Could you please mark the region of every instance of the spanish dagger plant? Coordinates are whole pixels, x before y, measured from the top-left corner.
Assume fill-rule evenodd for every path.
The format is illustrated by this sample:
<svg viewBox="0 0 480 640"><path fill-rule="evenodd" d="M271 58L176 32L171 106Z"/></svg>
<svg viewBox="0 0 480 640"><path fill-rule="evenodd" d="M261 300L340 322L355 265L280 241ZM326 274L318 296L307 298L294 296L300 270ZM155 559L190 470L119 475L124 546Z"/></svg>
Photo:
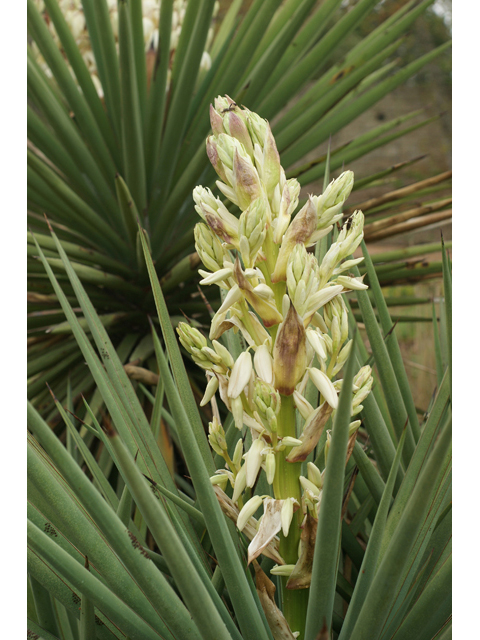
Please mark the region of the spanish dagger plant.
<svg viewBox="0 0 480 640"><path fill-rule="evenodd" d="M323 177L327 165L324 156L306 164L305 156L448 48L449 42L403 67L394 55L410 26L434 1L407 2L365 38L339 54L348 36L375 10L376 0L361 0L348 8L339 0L318 3L312 0L256 0L247 7L239 0L231 3L221 21L214 2L111 0L28 0L28 222L71 303L75 297L45 220L45 214L110 333L123 363L143 370L153 367L154 351L147 318L155 313L137 227L137 217L143 225L174 323L185 313L197 322L206 324L205 306L198 296L196 276L199 259L194 246L195 213L190 192L199 182L214 190L215 176L203 147L211 126L207 108L216 95L228 93L238 104L246 104L274 122L273 127L288 181L296 178L303 188ZM82 393L92 401L94 414L99 418L103 403L95 393L94 382L41 265L30 233L28 237L28 396L44 417L60 419L44 383L56 384L58 399L78 403ZM331 149L329 167L332 172L428 122L416 111L363 133L346 146ZM385 283L411 275L404 261L385 272ZM368 174L359 185L365 187L383 177ZM389 177L405 164L400 162L384 173ZM80 419L91 421L82 407ZM411 276L424 277L421 268Z"/></svg>
<svg viewBox="0 0 480 640"><path fill-rule="evenodd" d="M363 215L359 210L339 226L344 205L354 183L349 170L325 186L322 196L311 196L295 217L299 187L285 176L268 122L227 98L218 98L211 112L213 135L207 141L207 152L220 178L218 188L241 210L238 217L206 188L196 187L193 198L202 220L195 229L197 250L203 262L202 284L219 286L223 300L212 318L208 337L189 323L178 323L178 339L207 378L201 406L211 405L212 416L206 435L143 229L138 234L163 336L163 345L152 322L152 341L159 373L154 394L145 394L153 404L150 423L124 367L72 263L53 229L50 234L83 317L78 318L71 300L34 235L34 246L108 412L100 424L87 400L82 401L90 420L79 430L71 404L64 408L51 388L52 399L70 435L65 446L31 403L28 408L29 500L29 634L47 638L217 639L306 640L399 640L451 638L451 265L443 248L445 307L441 315L437 354L438 389L422 422L418 421L390 316L371 260L363 240ZM156 442L162 417L167 421L191 482L172 474ZM372 354L367 353L349 306L349 291L356 293ZM359 274L360 259L350 255L361 246L371 294ZM102 451L97 459L91 452L97 440ZM375 317L370 295L374 298L380 324ZM81 468L85 462L94 482Z"/></svg>

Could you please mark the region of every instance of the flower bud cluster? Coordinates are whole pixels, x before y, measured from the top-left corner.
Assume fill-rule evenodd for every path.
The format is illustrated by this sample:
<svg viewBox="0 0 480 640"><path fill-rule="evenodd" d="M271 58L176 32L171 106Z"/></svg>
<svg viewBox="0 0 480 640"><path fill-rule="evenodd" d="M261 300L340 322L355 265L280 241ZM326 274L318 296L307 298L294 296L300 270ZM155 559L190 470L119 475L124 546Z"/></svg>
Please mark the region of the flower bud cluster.
<svg viewBox="0 0 480 640"><path fill-rule="evenodd" d="M222 303L211 321L210 343L199 331L181 322L177 329L181 343L205 371L209 380L202 404L213 401L217 391L242 435L247 427L252 437L239 439L231 458L223 429L216 417L209 425L209 440L213 450L225 460L225 468L217 471L211 482L225 489L229 483L233 488L232 503L238 511L237 528L250 532L257 530L249 546L249 558L255 558L280 533L288 537L296 508L316 519L323 489L323 475L313 463L307 463L307 476L295 476L295 496L282 490L282 477L294 468L289 464L307 460L337 409L341 380L335 380L350 354L348 311L341 294L366 287L361 280L350 276L347 271L361 260L350 257L363 238L363 214L357 211L345 223L320 263L307 249L329 233L342 216L342 207L353 187L353 172L347 171L331 182L321 196L311 196L294 218L301 186L294 179L286 180L269 123L227 97L218 97L210 110L212 133L207 140L207 154L220 179L216 184L222 194L241 210L238 218L208 189L198 186L194 191L195 208L202 220L195 229L196 249L207 271L200 270L203 285L217 284L222 291ZM371 368L363 367L355 378L352 399L352 417L359 413L372 385ZM235 361L222 344L222 334L231 329L240 332L248 346ZM276 498L255 495L254 488L262 471ZM318 389L318 404L313 407L304 395L309 381ZM258 523L253 516L263 503L264 514ZM297 410L303 426L295 432L295 414ZM361 421L351 423L353 439ZM324 454L328 457L329 435Z"/></svg>

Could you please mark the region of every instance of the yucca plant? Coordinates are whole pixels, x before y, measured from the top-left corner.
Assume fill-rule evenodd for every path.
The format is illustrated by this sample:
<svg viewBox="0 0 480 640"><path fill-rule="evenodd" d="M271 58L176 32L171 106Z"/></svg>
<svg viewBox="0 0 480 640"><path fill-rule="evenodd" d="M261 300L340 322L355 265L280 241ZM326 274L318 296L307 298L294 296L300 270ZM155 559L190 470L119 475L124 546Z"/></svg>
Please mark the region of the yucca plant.
<svg viewBox="0 0 480 640"><path fill-rule="evenodd" d="M303 188L325 176L327 157L305 162L306 155L445 50L449 42L407 65L393 57L409 27L434 0L408 1L345 55L343 42L376 7L376 0L361 0L345 8L340 0L253 1L246 11L241 0L232 2L219 25L213 0L188 3L170 0L157 3L126 0L118 3L102 0L63 3L58 0L28 1L28 96L28 223L71 304L77 304L57 247L47 230L46 214L122 360L131 375L144 376L138 369L153 368L154 351L148 321L155 311L137 229L137 218L144 228L173 323L184 314L204 325L208 320L196 277L199 258L194 250L193 227L196 221L190 192L198 182L214 189L215 176L206 156L204 142L210 128L208 105L221 93L273 120L273 129L288 179L296 177ZM28 397L47 421L55 416L45 382L54 383L59 400L70 402L85 393L99 418L103 403L59 304L41 265L32 237L28 236L28 263ZM345 146L330 149L329 166L332 174L348 163L429 122L410 120L420 114L416 111L367 131ZM403 166L400 161L396 167L362 179L360 186L378 183Z"/></svg>
<svg viewBox="0 0 480 640"><path fill-rule="evenodd" d="M211 405L208 437L191 387L144 231L139 225L139 237L164 343L150 324L158 373L153 393L135 389L75 269L52 228L51 236L83 316L80 320L34 235L35 248L107 410L100 424L86 399L82 403L90 419L79 430L75 413L50 393L68 432L66 447L30 402L28 410L29 442L29 634L45 638L147 638L371 639L450 638L451 524L451 266L443 247L444 308L439 330L435 313L438 386L421 424L418 420L388 309L363 239L364 215L358 210L337 230L354 178L349 170L325 186L322 196L311 196L294 218L300 187L295 179L287 180L268 123L246 109L230 109L231 99L222 98L211 111L213 135L206 140L210 159L219 176L218 189L242 211L237 219L207 188L194 189L195 207L203 220L195 229L197 252L208 271L201 270L203 286L219 285L223 301L210 320L209 339L189 322L177 325L180 342L209 380L200 406ZM157 442L163 418L168 423L191 484L172 474ZM346 295L355 290L371 350L370 355L359 337ZM350 256L360 244L379 322L357 266L363 259ZM153 406L149 421L138 396L148 397ZM91 453L99 442L101 455Z"/></svg>

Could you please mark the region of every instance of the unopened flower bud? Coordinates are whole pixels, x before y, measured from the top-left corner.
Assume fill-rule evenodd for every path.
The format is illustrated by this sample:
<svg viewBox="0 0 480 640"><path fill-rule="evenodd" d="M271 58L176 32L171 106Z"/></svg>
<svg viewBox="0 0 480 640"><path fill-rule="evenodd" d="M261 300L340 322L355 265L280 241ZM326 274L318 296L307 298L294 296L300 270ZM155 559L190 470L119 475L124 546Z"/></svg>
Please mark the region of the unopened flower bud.
<svg viewBox="0 0 480 640"><path fill-rule="evenodd" d="M306 367L306 336L303 324L295 308L291 306L285 319L280 325L275 342L273 359L274 365L275 386L280 393L284 395L292 395L296 385L304 375Z"/></svg>
<svg viewBox="0 0 480 640"><path fill-rule="evenodd" d="M326 374L318 369L314 368L309 368L309 374L310 378L327 402L332 408L336 409L338 405L338 398L337 393L332 383Z"/></svg>
<svg viewBox="0 0 480 640"><path fill-rule="evenodd" d="M302 394L301 395L296 389L293 394L295 405L299 412L302 417L306 420L310 417L314 410L311 404L306 400Z"/></svg>
<svg viewBox="0 0 480 640"><path fill-rule="evenodd" d="M260 379L257 379L254 392L253 399L261 417L269 421L275 420L275 428L276 426L276 416L280 409L280 396L277 390L271 385ZM275 429L270 429L271 430L277 430Z"/></svg>
<svg viewBox="0 0 480 640"><path fill-rule="evenodd" d="M213 340L212 343L215 351L221 359L226 368L232 368L234 365L234 361L232 356L228 350L220 343L216 340Z"/></svg>
<svg viewBox="0 0 480 640"><path fill-rule="evenodd" d="M244 264L246 268L253 267L259 250L260 250L265 239L267 218L266 209L267 204L263 198L259 197L251 203L249 207L241 214L239 222L240 248Z"/></svg>
<svg viewBox="0 0 480 640"><path fill-rule="evenodd" d="M302 444L302 441L296 438L290 436L286 436L281 439L281 443L282 447L293 447L298 446Z"/></svg>
<svg viewBox="0 0 480 640"><path fill-rule="evenodd" d="M213 397L218 389L219 385L218 379L216 376L212 376L208 382L204 395L200 403L200 406L205 406Z"/></svg>
<svg viewBox="0 0 480 640"><path fill-rule="evenodd" d="M345 346L341 350L338 356L334 367L332 373L333 376L340 371L344 365L349 356L352 346L354 340L349 340Z"/></svg>
<svg viewBox="0 0 480 640"><path fill-rule="evenodd" d="M227 446L225 438L225 434L224 430L222 426L218 421L216 417L214 417L212 422L209 423L209 434L208 438L212 448L217 454L222 455L227 451Z"/></svg>
<svg viewBox="0 0 480 640"><path fill-rule="evenodd" d="M265 464L266 477L268 484L272 485L274 480L275 474L276 463L275 462L275 455L272 451L266 455Z"/></svg>
<svg viewBox="0 0 480 640"><path fill-rule="evenodd" d="M369 394L371 390L373 383L373 379L374 378L370 377L355 394L353 398L352 405L353 408L357 407Z"/></svg>
<svg viewBox="0 0 480 640"><path fill-rule="evenodd" d="M363 238L364 217L363 212L356 210L343 226L341 231L337 239L337 242L341 247L339 258L341 260L352 254L359 245Z"/></svg>
<svg viewBox="0 0 480 640"><path fill-rule="evenodd" d="M266 445L265 441L260 437L253 441L252 445L246 455L245 463L246 467L246 483L247 487L253 487L256 481L263 459L262 451L265 449Z"/></svg>
<svg viewBox="0 0 480 640"><path fill-rule="evenodd" d="M196 250L202 262L206 268L213 272L217 272L218 270L222 269L225 252L220 241L207 225L201 223L197 223L194 229L195 244Z"/></svg>
<svg viewBox="0 0 480 640"><path fill-rule="evenodd" d="M300 476L299 478L302 488L311 492L314 496L318 496L320 494L320 490L314 483L303 476Z"/></svg>
<svg viewBox="0 0 480 640"><path fill-rule="evenodd" d="M227 474L217 474L215 475L210 477L210 481L213 486L218 485L224 491L225 491L228 483L229 477Z"/></svg>
<svg viewBox="0 0 480 640"><path fill-rule="evenodd" d="M327 464L327 462L329 451L331 444L331 438L332 438L330 429L327 432L327 436L324 449L324 451L325 467Z"/></svg>
<svg viewBox="0 0 480 640"><path fill-rule="evenodd" d="M252 375L252 361L250 353L251 352L245 351L238 357L233 367L229 381L228 392L228 396L233 399L237 398L242 392L247 385Z"/></svg>
<svg viewBox="0 0 480 640"><path fill-rule="evenodd" d="M306 331L306 335L307 339L311 345L319 359L325 361L327 358L326 347L325 342L323 338L318 331L308 328Z"/></svg>
<svg viewBox="0 0 480 640"><path fill-rule="evenodd" d="M192 347L200 350L208 345L207 340L199 330L184 322L180 322L177 327L177 332L181 343L187 351L191 353Z"/></svg>
<svg viewBox="0 0 480 640"><path fill-rule="evenodd" d="M343 204L350 194L354 183L354 175L352 171L347 171L342 173L339 177L330 183L323 194L316 199L317 213L318 217L317 228L323 228L332 224L341 217L340 211Z"/></svg>
<svg viewBox="0 0 480 640"><path fill-rule="evenodd" d="M281 513L281 517L282 531L284 536L287 537L293 516L294 510L294 505L297 501L293 498L286 498L283 502Z"/></svg>
<svg viewBox="0 0 480 640"><path fill-rule="evenodd" d="M355 392L362 387L372 375L372 369L368 364L362 367L354 377L353 382Z"/></svg>
<svg viewBox="0 0 480 640"><path fill-rule="evenodd" d="M364 290L368 289L368 285L364 284L363 281L364 276L357 278L346 276L338 276L336 279L336 283L343 286L345 289L354 290Z"/></svg>
<svg viewBox="0 0 480 640"><path fill-rule="evenodd" d="M323 484L322 474L316 465L312 462L307 462L307 473L308 479L320 489L322 488Z"/></svg>
<svg viewBox="0 0 480 640"><path fill-rule="evenodd" d="M239 531L242 531L248 521L255 513L262 504L264 498L256 495L246 502L239 514L237 520L237 527Z"/></svg>
<svg viewBox="0 0 480 640"><path fill-rule="evenodd" d="M243 415L244 417L243 404L240 395L239 396L230 400L231 410L236 428L240 430L243 428Z"/></svg>
<svg viewBox="0 0 480 640"><path fill-rule="evenodd" d="M292 574L295 568L295 564L286 564L284 565L276 565L270 569L270 573L274 575L288 577Z"/></svg>
<svg viewBox="0 0 480 640"><path fill-rule="evenodd" d="M332 320L330 328L333 345L333 351L336 352L340 348L341 342L341 332L340 325L338 317L335 314Z"/></svg>
<svg viewBox="0 0 480 640"><path fill-rule="evenodd" d="M232 500L234 503L237 502L245 490L246 486L246 468L245 463L240 469L237 474L234 481L234 491L232 496Z"/></svg>
<svg viewBox="0 0 480 640"><path fill-rule="evenodd" d="M235 468L240 468L242 456L243 454L243 442L242 438L239 438L235 447L234 452L232 459L233 465L234 463Z"/></svg>
<svg viewBox="0 0 480 640"><path fill-rule="evenodd" d="M273 384L273 359L267 346L264 344L257 348L254 357L254 364L256 373L259 378L268 384Z"/></svg>
<svg viewBox="0 0 480 640"><path fill-rule="evenodd" d="M278 256L274 272L271 280L275 283L286 279L287 266L289 257L296 244L306 244L315 229L316 221L316 210L311 197L295 217L284 235Z"/></svg>
<svg viewBox="0 0 480 640"><path fill-rule="evenodd" d="M223 115L223 126L227 134L236 139L242 144L249 156L253 159L253 144L242 113L241 109L236 109L232 110L231 108Z"/></svg>
<svg viewBox="0 0 480 640"><path fill-rule="evenodd" d="M288 179L283 188L280 201L278 214L274 221L274 230L273 239L276 244L280 244L290 222L291 216L298 204L298 199L300 191L300 183L295 179Z"/></svg>
<svg viewBox="0 0 480 640"><path fill-rule="evenodd" d="M239 222L237 218L229 212L220 199L215 197L210 189L198 186L193 190L193 197L196 204L195 208L197 212L208 225L214 234L219 237L222 241L238 247L239 231Z"/></svg>

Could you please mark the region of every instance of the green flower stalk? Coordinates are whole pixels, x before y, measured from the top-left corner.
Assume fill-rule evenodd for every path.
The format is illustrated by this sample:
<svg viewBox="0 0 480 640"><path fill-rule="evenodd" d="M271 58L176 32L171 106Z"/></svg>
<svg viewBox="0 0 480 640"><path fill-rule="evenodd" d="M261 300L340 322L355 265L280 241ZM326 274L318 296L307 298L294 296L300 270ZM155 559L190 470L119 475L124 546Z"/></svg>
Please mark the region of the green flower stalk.
<svg viewBox="0 0 480 640"><path fill-rule="evenodd" d="M177 329L181 343L199 366L206 371L208 383L202 405L214 400L217 390L240 431L251 431L251 446L244 452L244 439L240 439L230 458L222 425L216 416L209 426L209 441L214 451L226 461L211 480L223 510L249 538L248 562L263 553L277 560L276 575L283 576L283 612L292 632L303 638L309 579L305 567L306 546L301 540L302 525L316 521L323 488L323 474L312 461L307 464L307 478L301 473L301 465L314 450L337 409L342 380L338 378L352 347L348 329L348 316L343 294L366 287L361 278L352 277L347 271L362 260L350 258L363 238L364 215L358 210L348 219L320 263L308 250L342 219L342 207L353 186L353 172L347 171L331 183L321 196L312 196L292 220L301 186L295 179L286 180L269 124L246 108L239 108L228 96L217 98L210 111L212 134L207 140L207 154L220 179L216 184L223 195L241 210L239 219L208 189L197 187L194 192L195 207L203 221L195 228L196 249L207 271L200 270L203 286L218 285L223 291L223 302L213 318L209 336L211 343L197 330L182 322ZM365 365L354 378L351 417L358 415L372 386L371 368ZM235 361L220 341L223 333L232 329L241 333L248 347ZM255 495L254 488L263 472L274 496ZM304 398L309 380L319 390L316 407ZM352 451L360 420L351 422L347 460ZM324 456L328 465L329 437L328 431ZM263 505L263 516L259 522L253 516ZM233 493L230 499L225 492L229 484Z"/></svg>

